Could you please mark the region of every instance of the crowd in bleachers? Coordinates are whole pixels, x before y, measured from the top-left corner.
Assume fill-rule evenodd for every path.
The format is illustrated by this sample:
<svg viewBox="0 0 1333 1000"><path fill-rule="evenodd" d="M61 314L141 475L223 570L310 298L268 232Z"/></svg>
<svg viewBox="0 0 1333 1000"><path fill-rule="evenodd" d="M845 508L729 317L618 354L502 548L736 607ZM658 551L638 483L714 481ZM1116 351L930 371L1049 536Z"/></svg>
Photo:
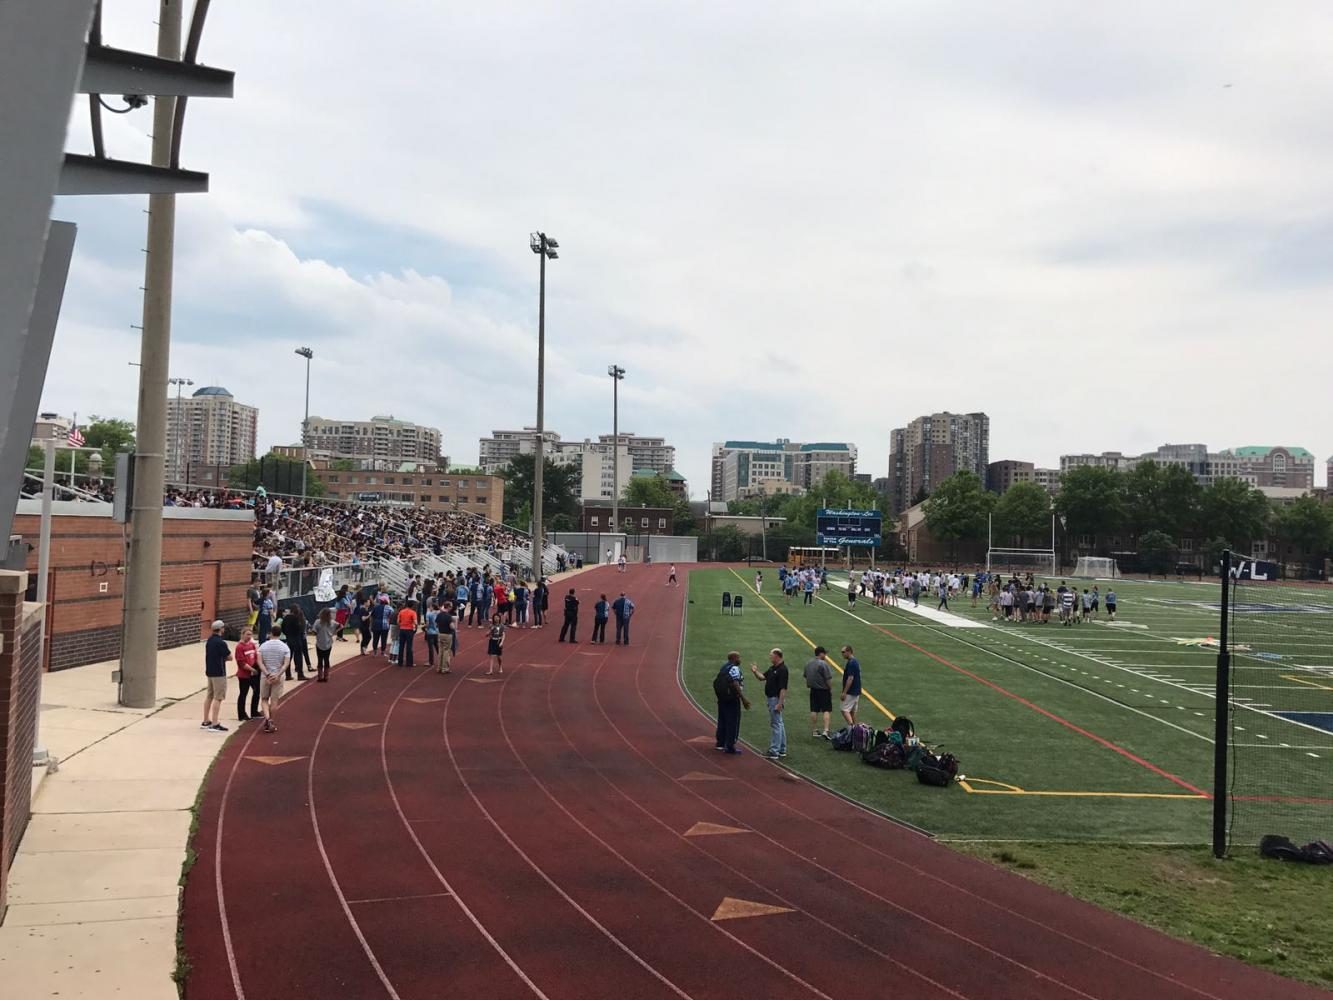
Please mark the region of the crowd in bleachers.
<svg viewBox="0 0 1333 1000"><path fill-rule="evenodd" d="M254 561L255 571L272 571L271 557L278 556L284 568L315 568L328 565L361 564L380 558L400 558L456 550L503 552L527 540L505 526L465 511L433 511L406 505L385 506L269 495L265 491L249 492L201 487L168 486L164 493L163 506L231 510L255 510ZM112 500L109 484L104 494L81 488L77 494L61 487L56 499Z"/></svg>
<svg viewBox="0 0 1333 1000"><path fill-rule="evenodd" d="M263 497L256 508L255 550L257 566L277 554L287 566L299 567L364 563L370 559L407 557L431 552L438 554L451 549L484 550L493 554L518 544L522 539L506 527L466 512L441 512L406 506L388 507L327 502L322 500Z"/></svg>

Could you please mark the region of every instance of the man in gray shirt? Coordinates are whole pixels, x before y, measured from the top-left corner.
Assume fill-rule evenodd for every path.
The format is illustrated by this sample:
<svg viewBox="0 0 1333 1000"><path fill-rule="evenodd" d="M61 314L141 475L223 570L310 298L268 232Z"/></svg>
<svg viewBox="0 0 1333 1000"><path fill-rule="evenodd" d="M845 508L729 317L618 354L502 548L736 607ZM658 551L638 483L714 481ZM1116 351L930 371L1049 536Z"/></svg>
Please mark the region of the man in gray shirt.
<svg viewBox="0 0 1333 1000"><path fill-rule="evenodd" d="M813 652L813 658L804 666L804 678L809 690L810 711L814 737L828 739L831 710L831 682L833 671L827 659L826 649L818 645ZM822 730L819 722L822 714Z"/></svg>

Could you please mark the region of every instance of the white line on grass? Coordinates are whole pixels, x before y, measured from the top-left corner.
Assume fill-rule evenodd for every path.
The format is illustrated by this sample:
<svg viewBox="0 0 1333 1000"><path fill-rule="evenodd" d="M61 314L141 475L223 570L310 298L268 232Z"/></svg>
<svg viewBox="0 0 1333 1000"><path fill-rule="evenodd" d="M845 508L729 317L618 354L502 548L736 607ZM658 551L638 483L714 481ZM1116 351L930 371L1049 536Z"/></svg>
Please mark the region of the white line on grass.
<svg viewBox="0 0 1333 1000"><path fill-rule="evenodd" d="M1215 741L1208 737L1129 705L1110 697L1026 664L1018 663L1017 665L1040 676L1064 685L1101 700L1210 744ZM931 629L939 634L955 639L972 648L1010 663L1016 662L1001 656L993 650L966 641L961 630L945 632L939 629ZM877 627L874 623L861 617L821 597L821 602L873 628Z"/></svg>

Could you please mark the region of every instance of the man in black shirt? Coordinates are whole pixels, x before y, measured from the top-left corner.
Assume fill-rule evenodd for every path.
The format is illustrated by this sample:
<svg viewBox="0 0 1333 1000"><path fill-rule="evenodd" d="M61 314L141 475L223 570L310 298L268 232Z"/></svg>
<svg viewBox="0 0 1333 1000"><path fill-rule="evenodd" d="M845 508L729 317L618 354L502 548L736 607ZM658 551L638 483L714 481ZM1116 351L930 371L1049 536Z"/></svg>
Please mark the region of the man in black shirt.
<svg viewBox="0 0 1333 1000"><path fill-rule="evenodd" d="M578 621L579 602L574 590L571 586L564 600L564 618L558 642L565 642L567 634L571 643L577 643L576 633Z"/></svg>
<svg viewBox="0 0 1333 1000"><path fill-rule="evenodd" d="M764 682L764 692L769 713L771 734L770 739L770 747L766 755L770 759L784 758L787 754L787 745L783 713L788 685L789 672L780 649L775 648L770 651L770 666L761 674L753 662L750 666L753 675Z"/></svg>

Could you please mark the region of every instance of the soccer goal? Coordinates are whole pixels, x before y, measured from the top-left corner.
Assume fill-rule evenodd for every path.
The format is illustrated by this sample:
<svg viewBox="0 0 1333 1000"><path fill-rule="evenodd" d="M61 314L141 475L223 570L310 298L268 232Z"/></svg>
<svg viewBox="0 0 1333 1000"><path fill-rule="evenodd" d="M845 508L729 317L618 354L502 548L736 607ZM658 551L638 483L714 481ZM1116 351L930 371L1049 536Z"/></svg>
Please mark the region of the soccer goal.
<svg viewBox="0 0 1333 1000"><path fill-rule="evenodd" d="M986 568L988 572L1007 574L1044 574L1048 576L1056 576L1056 555L1055 550L1006 548L992 548L987 551Z"/></svg>
<svg viewBox="0 0 1333 1000"><path fill-rule="evenodd" d="M1100 579L1113 579L1119 576L1116 560L1112 558L1079 556L1073 575L1074 577Z"/></svg>

